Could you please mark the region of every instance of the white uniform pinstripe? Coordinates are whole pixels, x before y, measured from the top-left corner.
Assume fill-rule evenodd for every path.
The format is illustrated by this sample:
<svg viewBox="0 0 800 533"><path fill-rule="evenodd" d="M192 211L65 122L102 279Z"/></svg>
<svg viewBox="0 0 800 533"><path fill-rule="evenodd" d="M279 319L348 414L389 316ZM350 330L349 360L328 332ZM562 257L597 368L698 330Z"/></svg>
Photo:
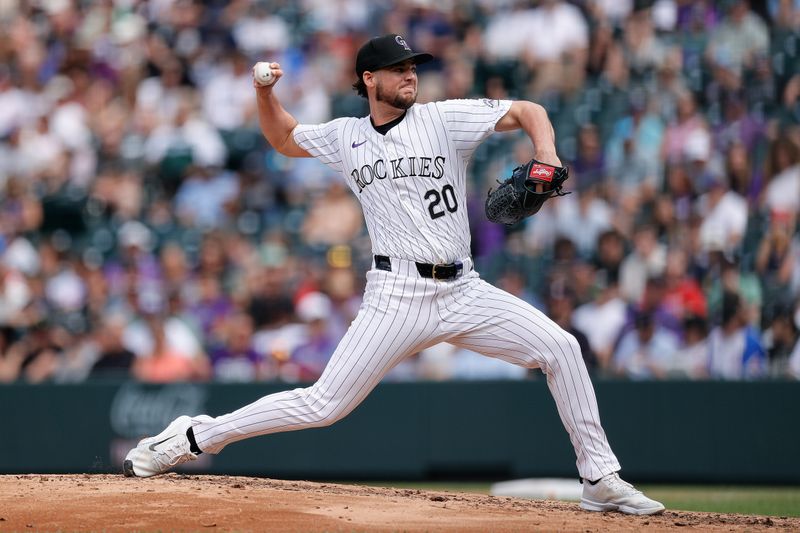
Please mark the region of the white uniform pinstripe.
<svg viewBox="0 0 800 533"><path fill-rule="evenodd" d="M312 386L266 396L236 411L196 425L193 432L201 450L215 454L229 443L258 435L330 425L350 413L395 365L405 358L439 342L446 342L529 368L539 367L544 371L560 415L576 452L580 477L595 480L620 468L601 426L594 392L576 340L542 313L521 300L481 280L468 257L470 242L466 208L466 167L475 148L494 131L494 124L509 111L511 101L459 100L412 106L402 121L383 135L372 128L369 118L343 118L317 126L297 126L293 134L298 145L342 174L361 202L376 255L391 257L391 272L374 268L368 272L363 305L318 381ZM414 262L430 263L464 262L464 275L454 281L439 281L420 277Z"/></svg>

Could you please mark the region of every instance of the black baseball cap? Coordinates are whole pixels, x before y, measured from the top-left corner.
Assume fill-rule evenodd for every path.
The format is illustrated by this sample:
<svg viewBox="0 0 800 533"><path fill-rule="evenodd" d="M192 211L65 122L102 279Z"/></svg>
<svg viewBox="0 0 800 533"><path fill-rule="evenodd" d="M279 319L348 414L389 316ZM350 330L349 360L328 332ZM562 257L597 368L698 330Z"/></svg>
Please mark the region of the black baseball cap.
<svg viewBox="0 0 800 533"><path fill-rule="evenodd" d="M359 78L367 71L373 71L411 59L417 64L423 63L433 60L433 55L426 53L414 53L403 37L396 34L388 34L378 37L372 38L359 49L356 60L356 72Z"/></svg>

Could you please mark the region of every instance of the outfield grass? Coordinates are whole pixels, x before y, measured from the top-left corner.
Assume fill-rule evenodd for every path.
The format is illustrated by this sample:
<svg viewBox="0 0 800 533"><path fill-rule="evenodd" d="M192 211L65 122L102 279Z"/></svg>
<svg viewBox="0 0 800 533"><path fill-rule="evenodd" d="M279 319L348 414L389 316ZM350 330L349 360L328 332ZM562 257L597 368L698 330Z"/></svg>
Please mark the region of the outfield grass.
<svg viewBox="0 0 800 533"><path fill-rule="evenodd" d="M637 488L643 489L647 495L664 503L668 510L676 510L800 517L800 487L774 487L670 485L643 485ZM390 482L367 482L366 485L421 489L426 490L467 492L489 494L491 483L485 482Z"/></svg>
<svg viewBox="0 0 800 533"><path fill-rule="evenodd" d="M753 487L731 486L676 486L649 485L641 487L648 495L664 503L667 508L696 511L800 517L800 487Z"/></svg>

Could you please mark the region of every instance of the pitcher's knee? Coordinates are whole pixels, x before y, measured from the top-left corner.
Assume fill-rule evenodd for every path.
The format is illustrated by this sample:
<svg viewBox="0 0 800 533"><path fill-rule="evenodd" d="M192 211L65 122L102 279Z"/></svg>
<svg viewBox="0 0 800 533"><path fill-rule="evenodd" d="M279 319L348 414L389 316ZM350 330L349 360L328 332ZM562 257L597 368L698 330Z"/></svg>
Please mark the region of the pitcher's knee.
<svg viewBox="0 0 800 533"><path fill-rule="evenodd" d="M575 336L565 331L561 331L557 338L558 340L558 348L554 351L553 356L557 358L563 364L568 364L580 362L583 363L583 358L580 345Z"/></svg>
<svg viewBox="0 0 800 533"><path fill-rule="evenodd" d="M574 335L565 331L563 331L562 335L564 338L563 344L565 352L569 353L580 358L582 357L581 348L579 343Z"/></svg>
<svg viewBox="0 0 800 533"><path fill-rule="evenodd" d="M334 397L330 398L311 387L305 390L308 392L304 395L306 402L307 409L305 416L309 427L326 427L331 425L345 417L352 409L347 409L347 402L343 399Z"/></svg>
<svg viewBox="0 0 800 533"><path fill-rule="evenodd" d="M579 344L575 336L561 329L555 337L555 342L542 351L541 358L539 366L546 374L559 369L566 365L571 365L578 362L583 362L582 352Z"/></svg>

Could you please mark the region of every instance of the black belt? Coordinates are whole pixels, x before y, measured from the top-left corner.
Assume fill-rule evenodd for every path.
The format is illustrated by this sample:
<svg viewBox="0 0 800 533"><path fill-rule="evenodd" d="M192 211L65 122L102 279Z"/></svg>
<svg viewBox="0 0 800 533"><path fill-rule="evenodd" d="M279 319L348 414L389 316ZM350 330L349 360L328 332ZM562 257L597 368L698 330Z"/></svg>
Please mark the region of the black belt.
<svg viewBox="0 0 800 533"><path fill-rule="evenodd" d="M415 262L416 268L420 276L426 278L444 281L454 280L462 275L464 271L464 265L460 261L447 264L430 264ZM392 272L390 257L380 255L374 255L376 269Z"/></svg>

